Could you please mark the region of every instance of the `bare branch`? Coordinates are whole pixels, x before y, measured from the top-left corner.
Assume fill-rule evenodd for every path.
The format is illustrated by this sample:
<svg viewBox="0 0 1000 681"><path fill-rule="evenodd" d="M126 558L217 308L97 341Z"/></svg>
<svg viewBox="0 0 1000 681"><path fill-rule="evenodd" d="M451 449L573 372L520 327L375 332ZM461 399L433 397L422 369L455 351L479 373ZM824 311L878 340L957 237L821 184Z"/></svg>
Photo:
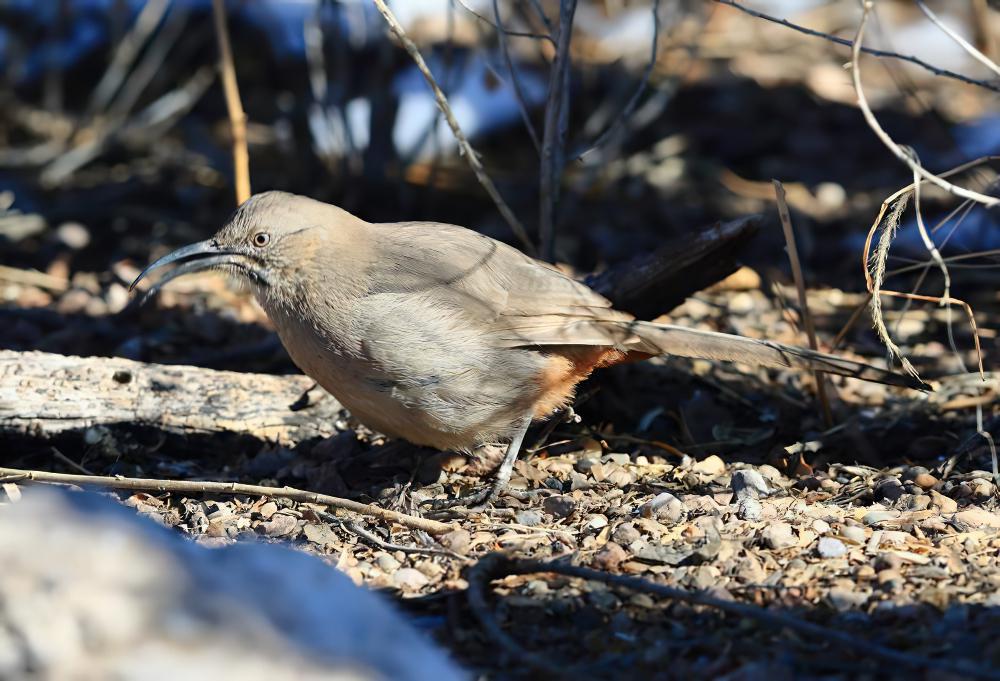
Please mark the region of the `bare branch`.
<svg viewBox="0 0 1000 681"><path fill-rule="evenodd" d="M416 65L433 91L436 102L457 141L461 153L466 159L477 179L489 195L529 256L537 254L535 247L523 226L503 199L493 182L486 173L478 156L463 132L444 94L416 46L383 0L372 0L386 21L389 27Z"/></svg>
<svg viewBox="0 0 1000 681"><path fill-rule="evenodd" d="M964 39L964 38L942 22L927 6L922 0L916 0L918 6L931 22L950 38L971 56L997 75L1000 76L1000 67L974 46Z"/></svg>
<svg viewBox="0 0 1000 681"><path fill-rule="evenodd" d="M551 35L518 31L512 31L505 28L500 21L494 5L494 12L496 19L495 23L469 6L462 0L457 0L458 4L478 19L483 22L492 27L504 36L528 38L539 40L544 40L550 43L554 46L555 42Z"/></svg>
<svg viewBox="0 0 1000 681"><path fill-rule="evenodd" d="M872 48L862 47L862 51L873 56L896 59L909 62L917 65L935 75L953 79L1000 93L1000 85L983 80L971 78L962 74L938 67L914 56ZM734 0L714 0L714 1L737 9L751 16L781 25L806 35L822 38L837 44L853 48L855 42L826 33L801 26L784 19L751 9Z"/></svg>
<svg viewBox="0 0 1000 681"><path fill-rule="evenodd" d="M511 34L505 29L500 16L498 0L493 0L493 8L501 53L507 67L513 91L519 106L519 111L536 151L540 153L541 147L537 133L532 123L525 99L506 41L506 37Z"/></svg>
<svg viewBox="0 0 1000 681"><path fill-rule="evenodd" d="M554 247L556 212L559 197L562 173L565 161L564 153L568 112L567 94L570 60L569 49L577 0L561 0L557 41L557 47L550 70L548 98L546 103L540 175L540 207L539 234L542 257L551 262L554 258Z"/></svg>
<svg viewBox="0 0 1000 681"><path fill-rule="evenodd" d="M500 627L486 603L486 592L490 582L511 575L547 573L600 582L612 587L645 593L674 601L712 608L736 617L753 621L768 628L808 636L902 668L924 671L928 669L946 670L965 678L999 679L1000 675L987 666L957 665L946 659L931 658L888 647L868 638L863 639L840 629L815 623L776 608L767 609L750 604L717 597L705 591L694 590L688 591L675 586L653 582L629 575L613 574L566 562L516 559L500 554L490 554L469 568L466 574L469 585L467 593L474 614L492 635L501 635L504 647L520 652L522 648ZM535 653L527 653L532 656L524 662L541 669L551 668L551 662ZM570 676L563 667L559 676Z"/></svg>
<svg viewBox="0 0 1000 681"><path fill-rule="evenodd" d="M924 179L957 196L976 201L988 207L992 207L1000 204L1000 199L982 194L950 183L913 162L909 154L896 144L880 125L869 106L862 87L859 58L865 29L872 5L871 0L864 0L862 17L852 49L852 58L851 62L854 87L858 98L858 104L867 123L887 148L902 162Z"/></svg>
<svg viewBox="0 0 1000 681"><path fill-rule="evenodd" d="M621 112L612 123L589 147L574 155L573 160L579 160L603 146L620 128L630 118L646 89L658 56L660 27L659 12L660 0L652 0L653 35L649 59L637 88Z"/></svg>

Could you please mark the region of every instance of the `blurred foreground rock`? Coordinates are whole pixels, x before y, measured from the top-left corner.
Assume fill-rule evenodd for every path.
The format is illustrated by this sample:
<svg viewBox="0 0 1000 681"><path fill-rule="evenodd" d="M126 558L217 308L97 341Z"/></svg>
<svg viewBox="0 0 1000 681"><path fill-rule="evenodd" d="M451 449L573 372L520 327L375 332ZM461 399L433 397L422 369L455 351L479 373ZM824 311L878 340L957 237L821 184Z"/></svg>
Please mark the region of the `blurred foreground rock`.
<svg viewBox="0 0 1000 681"><path fill-rule="evenodd" d="M18 502L0 510L0 679L177 679L373 679L450 681L465 677L449 659L420 635L390 605L318 559L290 549L264 544L240 544L214 550L199 547L99 496L32 489Z"/></svg>

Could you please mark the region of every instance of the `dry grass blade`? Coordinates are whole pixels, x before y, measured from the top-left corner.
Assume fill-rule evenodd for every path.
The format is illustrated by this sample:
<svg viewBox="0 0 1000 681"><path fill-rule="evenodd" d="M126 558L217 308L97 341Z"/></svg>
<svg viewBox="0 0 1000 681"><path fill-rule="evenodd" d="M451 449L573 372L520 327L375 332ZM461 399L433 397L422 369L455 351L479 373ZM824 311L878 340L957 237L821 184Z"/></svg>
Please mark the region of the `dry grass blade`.
<svg viewBox="0 0 1000 681"><path fill-rule="evenodd" d="M810 347L814 352L819 350L813 319L809 307L801 265L797 251L797 247L783 185L779 180L774 178L773 182L780 220L782 225L786 246L796 288L802 316ZM826 382L822 372L812 371L824 421L828 429L833 427L833 420L826 389Z"/></svg>
<svg viewBox="0 0 1000 681"><path fill-rule="evenodd" d="M916 0L917 5L929 20L971 56L985 66L995 74L1000 76L1000 67L974 46L967 41L960 35L941 21L927 6L923 0Z"/></svg>

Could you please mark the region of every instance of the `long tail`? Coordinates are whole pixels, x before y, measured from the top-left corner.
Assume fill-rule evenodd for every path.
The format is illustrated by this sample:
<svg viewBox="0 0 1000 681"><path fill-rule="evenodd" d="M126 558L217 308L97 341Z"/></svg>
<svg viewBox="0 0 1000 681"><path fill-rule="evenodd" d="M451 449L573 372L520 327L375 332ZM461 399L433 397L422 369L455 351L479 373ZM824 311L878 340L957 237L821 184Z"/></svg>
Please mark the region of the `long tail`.
<svg viewBox="0 0 1000 681"><path fill-rule="evenodd" d="M644 352L693 358L747 363L768 367L818 370L868 381L928 391L932 388L915 376L891 372L865 364L804 348L720 333L646 322L630 322L627 327L638 337L638 343L629 347Z"/></svg>

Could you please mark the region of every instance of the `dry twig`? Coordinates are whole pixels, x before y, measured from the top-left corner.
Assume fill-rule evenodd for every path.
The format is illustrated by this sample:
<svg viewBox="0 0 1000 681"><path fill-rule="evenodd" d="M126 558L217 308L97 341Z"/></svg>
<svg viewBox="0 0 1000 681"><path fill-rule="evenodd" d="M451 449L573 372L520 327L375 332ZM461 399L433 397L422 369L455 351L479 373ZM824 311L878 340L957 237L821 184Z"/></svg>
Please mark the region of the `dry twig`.
<svg viewBox="0 0 1000 681"><path fill-rule="evenodd" d="M577 0L560 0L559 26L556 49L550 69L547 101L545 111L540 176L540 203L539 238L542 257L550 262L554 260L554 245L556 214L562 175L565 162L565 143L568 125L568 89L570 58L569 49Z"/></svg>
<svg viewBox="0 0 1000 681"><path fill-rule="evenodd" d="M400 42L432 89L438 107L444 116L458 144L461 153L466 159L479 182L487 192L529 256L536 254L535 247L523 226L503 199L490 177L486 174L478 155L472 147L461 128L444 94L415 44L406 34L403 28L389 8L383 0L372 0L387 23L391 31Z"/></svg>
<svg viewBox="0 0 1000 681"><path fill-rule="evenodd" d="M938 67L914 56L901 54L896 52L864 47L859 47L864 53L879 57L895 59L912 63L937 76L946 77L1000 93L1000 85L983 80L971 78L962 74ZM751 9L734 0L714 0L715 2L735 8L751 16L784 26L803 34L821 38L837 44L854 48L855 42L826 33L804 27L784 19Z"/></svg>
<svg viewBox="0 0 1000 681"><path fill-rule="evenodd" d="M454 529L449 524L397 512L343 498L288 487L276 488L257 485L203 481L192 481L71 474L0 467L0 480L7 482L31 481L45 483L142 491L190 493L228 494L282 498L299 502L312 503L345 510L427 532L434 535L446 533Z"/></svg>
<svg viewBox="0 0 1000 681"><path fill-rule="evenodd" d="M652 5L653 34L649 60L640 79L639 84L621 112L616 117L610 126L587 148L574 155L573 160L580 160L601 147L610 139L631 116L647 87L658 57L659 45L660 21L659 16L660 0L653 0Z"/></svg>
<svg viewBox="0 0 1000 681"><path fill-rule="evenodd" d="M915 163L908 153L889 136L881 126L869 106L862 87L860 68L860 54L865 30L872 6L871 0L864 0L862 4L863 12L852 48L852 78L859 105L866 122L879 139L895 156L923 179L954 195L975 201L987 207L1000 206L1000 199L977 192L955 185L932 173Z"/></svg>
<svg viewBox="0 0 1000 681"><path fill-rule="evenodd" d="M964 50L972 57L985 66L995 74L1000 76L1000 67L974 46L967 41L960 35L941 21L927 6L922 0L915 0L918 6L931 22Z"/></svg>
<svg viewBox="0 0 1000 681"><path fill-rule="evenodd" d="M233 55L227 25L224 0L213 0L214 25L219 47L221 68L225 98L230 120L233 138L233 153L236 199L237 204L241 204L251 196L246 130L247 126L247 116L242 106L236 77Z"/></svg>
<svg viewBox="0 0 1000 681"><path fill-rule="evenodd" d="M551 669L553 664L537 655L526 651L502 629L487 605L485 593L489 582L511 575L551 573L604 583L608 585L646 593L676 601L713 608L734 616L749 619L780 632L786 630L811 636L825 643L835 645L871 659L924 673L931 669L958 675L962 678L1000 679L1000 673L988 667L956 664L946 659L935 659L885 646L866 638L860 638L839 629L814 623L785 612L762 608L745 603L716 597L702 591L690 591L625 575L608 573L563 562L547 562L536 560L516 560L500 554L490 554L473 566L466 572L469 585L467 596L474 614L493 639L510 650L517 651L521 659L540 669Z"/></svg>

